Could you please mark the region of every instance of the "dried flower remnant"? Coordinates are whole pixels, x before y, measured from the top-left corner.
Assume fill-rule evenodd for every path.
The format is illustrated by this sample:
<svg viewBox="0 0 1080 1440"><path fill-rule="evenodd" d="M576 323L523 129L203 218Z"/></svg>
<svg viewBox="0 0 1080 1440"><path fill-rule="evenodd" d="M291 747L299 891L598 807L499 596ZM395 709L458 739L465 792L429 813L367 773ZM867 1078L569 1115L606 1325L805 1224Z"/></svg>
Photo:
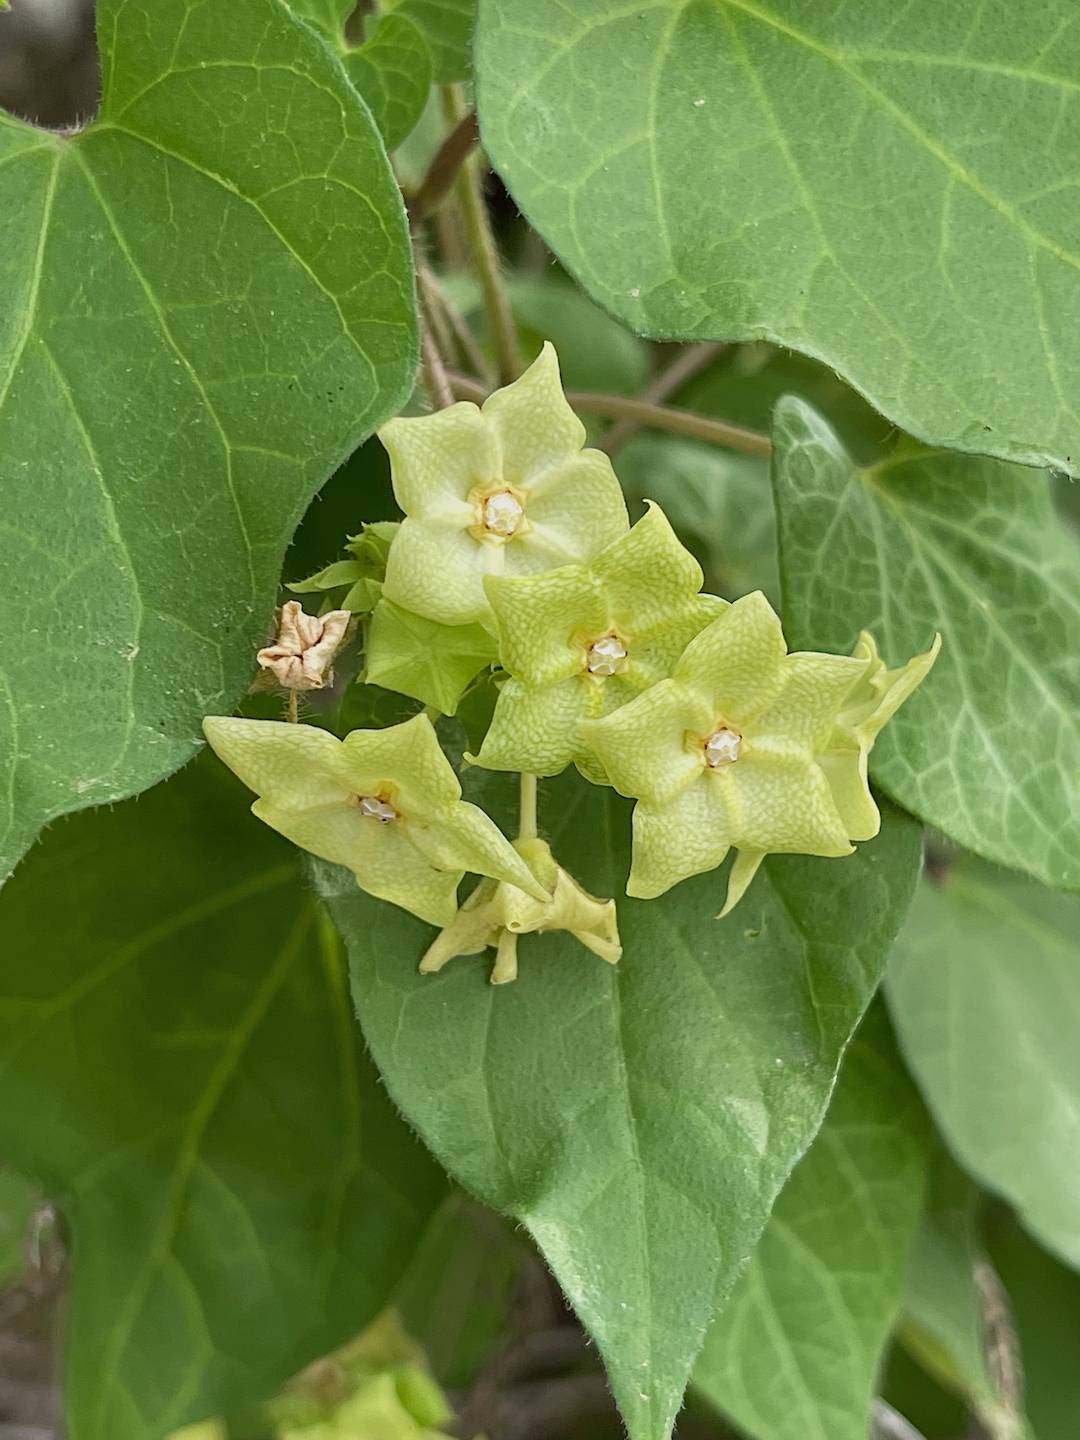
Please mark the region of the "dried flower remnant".
<svg viewBox="0 0 1080 1440"><path fill-rule="evenodd" d="M322 616L307 615L299 601L287 601L277 613L278 632L275 642L259 651L257 657L260 666L271 672L283 688L296 691L317 690L323 688L330 674L333 660L345 640L351 617L349 610L333 610Z"/></svg>

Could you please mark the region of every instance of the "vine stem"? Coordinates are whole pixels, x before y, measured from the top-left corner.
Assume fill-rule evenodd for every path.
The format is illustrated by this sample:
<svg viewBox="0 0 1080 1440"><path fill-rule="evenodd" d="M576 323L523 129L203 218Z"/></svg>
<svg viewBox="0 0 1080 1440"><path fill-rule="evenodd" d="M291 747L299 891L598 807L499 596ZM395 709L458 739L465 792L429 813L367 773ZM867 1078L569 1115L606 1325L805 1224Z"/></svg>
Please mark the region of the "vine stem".
<svg viewBox="0 0 1080 1440"><path fill-rule="evenodd" d="M447 195L457 179L462 166L478 143L479 135L475 110L470 110L459 118L453 129L443 142L415 194L406 202L411 216L416 220L422 220L434 212Z"/></svg>
<svg viewBox="0 0 1080 1440"><path fill-rule="evenodd" d="M455 402L455 394L449 382L448 373L427 321L425 318L421 325L421 343L424 367L430 393L439 408L446 408Z"/></svg>
<svg viewBox="0 0 1080 1440"><path fill-rule="evenodd" d="M437 316L441 317L442 328L447 333L437 336L444 355L449 354L454 347L451 341L455 341L462 358L485 383L494 384L494 378L478 341L461 311L456 307L439 279L422 253L417 254L418 275L425 304L434 326Z"/></svg>
<svg viewBox="0 0 1080 1440"><path fill-rule="evenodd" d="M639 397L641 401L650 404L659 404L667 400L673 393L708 366L726 348L726 342L701 342L678 350L674 357L653 379ZM611 457L628 442L642 427L641 422L624 417L616 423L599 442L599 447Z"/></svg>
<svg viewBox="0 0 1080 1440"><path fill-rule="evenodd" d="M520 774L519 839L535 839L538 834L538 780L536 775L524 773Z"/></svg>
<svg viewBox="0 0 1080 1440"><path fill-rule="evenodd" d="M616 419L630 418L643 426L685 435L759 457L767 457L771 452L771 443L767 435L739 426L684 410L651 403L635 398L603 393L571 390L566 392L567 401L576 411ZM477 380L449 370L448 381L457 398L479 401L487 397L487 389Z"/></svg>
<svg viewBox="0 0 1080 1440"><path fill-rule="evenodd" d="M516 327L505 285L483 188L481 170L474 153L465 159L458 173L456 189L477 274L480 281L496 356L499 379L505 385L517 378L521 370L521 358ZM450 86L445 93L448 119L459 125L464 109L459 86Z"/></svg>

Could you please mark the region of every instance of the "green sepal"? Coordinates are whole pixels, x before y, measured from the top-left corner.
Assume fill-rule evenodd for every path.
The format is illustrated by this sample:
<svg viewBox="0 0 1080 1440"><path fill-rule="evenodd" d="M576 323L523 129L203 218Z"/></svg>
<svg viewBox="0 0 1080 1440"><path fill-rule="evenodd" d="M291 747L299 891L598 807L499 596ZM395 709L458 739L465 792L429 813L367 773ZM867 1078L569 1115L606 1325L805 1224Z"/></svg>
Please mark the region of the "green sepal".
<svg viewBox="0 0 1080 1440"><path fill-rule="evenodd" d="M463 694L477 675L497 661L497 649L492 635L479 624L450 627L414 614L382 597L375 606L367 632L364 680L416 699L446 715L453 715Z"/></svg>
<svg viewBox="0 0 1080 1440"><path fill-rule="evenodd" d="M376 579L365 577L358 580L346 593L341 601L340 608L348 610L355 615L370 614L376 607L382 595L382 582Z"/></svg>
<svg viewBox="0 0 1080 1440"><path fill-rule="evenodd" d="M356 560L336 561L303 581L287 583L286 588L295 594L320 593L344 586L350 586L365 576L364 566Z"/></svg>
<svg viewBox="0 0 1080 1440"><path fill-rule="evenodd" d="M678 539L660 508L654 504L636 525L587 564L566 566L535 577L491 577L484 583L494 615L501 663L510 676L500 691L492 722L475 762L488 768L553 776L574 760L591 781L604 783L602 763L584 739L583 723L610 714L669 675L690 640L728 608L725 600L699 593L704 578L698 564ZM624 671L606 677L588 672L590 645L608 635L616 636L627 651Z"/></svg>
<svg viewBox="0 0 1080 1440"><path fill-rule="evenodd" d="M355 615L368 614L374 609L382 593L387 558L393 539L399 528L399 522L376 522L363 526L359 534L349 537L346 549L353 558L334 562L306 579L288 584L286 588L297 594L326 592L327 598L322 609L337 608L348 610Z"/></svg>
<svg viewBox="0 0 1080 1440"><path fill-rule="evenodd" d="M305 850L352 871L360 888L441 927L450 923L457 911L457 887L467 870L521 886L538 899L548 898L525 862L484 812L462 800L460 785L426 715L420 714L401 724L380 730L354 730L342 741L315 726L211 716L204 721L204 733L217 754L258 797L251 812ZM388 821L365 813L359 801L366 797L383 801L395 812Z"/></svg>

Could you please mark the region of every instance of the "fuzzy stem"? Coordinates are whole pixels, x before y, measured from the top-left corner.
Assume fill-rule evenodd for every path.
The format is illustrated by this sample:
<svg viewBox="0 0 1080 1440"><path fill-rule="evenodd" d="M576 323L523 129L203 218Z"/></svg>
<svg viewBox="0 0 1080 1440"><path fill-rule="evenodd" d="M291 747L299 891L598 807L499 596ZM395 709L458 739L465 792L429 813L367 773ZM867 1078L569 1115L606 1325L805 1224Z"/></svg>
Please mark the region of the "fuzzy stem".
<svg viewBox="0 0 1080 1440"><path fill-rule="evenodd" d="M436 311L440 313L444 324L453 338L464 360L484 382L493 386L494 380L489 364L476 337L464 316L453 302L439 279L426 261L421 260L419 273L428 308L433 318ZM451 347L443 343L444 353L449 353Z"/></svg>
<svg viewBox="0 0 1080 1440"><path fill-rule="evenodd" d="M536 775L524 773L520 774L519 839L535 839L538 834L538 781Z"/></svg>
<svg viewBox="0 0 1080 1440"><path fill-rule="evenodd" d="M421 342L425 374L430 395L438 408L446 408L454 403L455 397L448 378L448 374L426 319L421 322Z"/></svg>
<svg viewBox="0 0 1080 1440"><path fill-rule="evenodd" d="M292 723L298 723L298 692L294 689L289 691L288 710L288 720Z"/></svg>
<svg viewBox="0 0 1080 1440"><path fill-rule="evenodd" d="M409 200L408 207L415 220L422 220L437 209L456 181L462 166L478 142L479 135L475 111L470 110L460 118L441 146L414 196Z"/></svg>
<svg viewBox="0 0 1080 1440"><path fill-rule="evenodd" d="M483 188L481 170L474 154L465 159L458 174L456 188L472 253L473 261L482 288L501 384L509 384L521 372L521 360L517 331L505 285ZM456 123L460 121L464 108L459 87L453 86L446 90L447 117Z"/></svg>
<svg viewBox="0 0 1080 1440"><path fill-rule="evenodd" d="M679 350L669 364L658 373L638 398L647 404L662 404L682 386L708 366L726 347L725 342L702 342ZM617 422L598 444L611 457L642 428L642 421L624 417Z"/></svg>

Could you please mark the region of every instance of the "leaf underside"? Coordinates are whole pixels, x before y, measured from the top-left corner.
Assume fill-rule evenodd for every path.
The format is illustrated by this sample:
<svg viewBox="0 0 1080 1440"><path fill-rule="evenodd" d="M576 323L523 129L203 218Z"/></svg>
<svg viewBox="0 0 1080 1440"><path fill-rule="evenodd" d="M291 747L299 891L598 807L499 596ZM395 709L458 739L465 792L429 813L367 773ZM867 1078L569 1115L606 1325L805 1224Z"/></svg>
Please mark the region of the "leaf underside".
<svg viewBox="0 0 1080 1440"><path fill-rule="evenodd" d="M793 647L848 651L863 627L872 631L890 665L928 648L936 630L944 637L941 655L924 684L889 723L871 755L871 773L897 801L968 848L1057 887L1080 888L1080 675L1074 643L1080 621L1080 540L1057 518L1045 476L1026 468L913 446L866 470L856 467L825 422L804 403L788 398L776 408L773 479L779 530L786 630Z"/></svg>
<svg viewBox="0 0 1080 1440"><path fill-rule="evenodd" d="M963 1166L985 1186L1007 1197L1038 1240L1080 1269L1080 1179L1076 1159L1080 1120L1080 1057L1075 1040L1080 1022L1080 898L1055 893L967 858L951 868L942 887L922 885L889 965L889 1004L905 1054L941 1132Z"/></svg>

